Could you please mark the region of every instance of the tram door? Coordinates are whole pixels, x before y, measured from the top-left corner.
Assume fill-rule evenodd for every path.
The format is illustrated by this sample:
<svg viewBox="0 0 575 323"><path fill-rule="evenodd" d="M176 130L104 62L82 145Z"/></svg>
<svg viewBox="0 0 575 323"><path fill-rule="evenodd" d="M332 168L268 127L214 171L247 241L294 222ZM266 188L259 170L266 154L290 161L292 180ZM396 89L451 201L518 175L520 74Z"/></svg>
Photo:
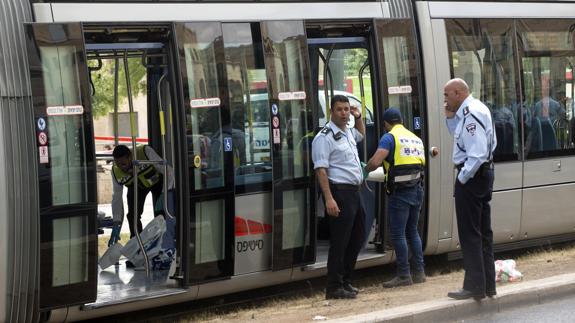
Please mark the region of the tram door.
<svg viewBox="0 0 575 323"><path fill-rule="evenodd" d="M234 166L233 149L234 144L226 82L226 76L222 27L219 22L200 22L196 23L175 23L185 114L185 124L188 166L189 204L190 216L186 227L185 240L189 243L182 260L186 263L188 283L193 284L232 276L234 267Z"/></svg>
<svg viewBox="0 0 575 323"><path fill-rule="evenodd" d="M410 19L387 19L383 20L377 19L374 23L374 32L377 54L379 85L377 91L381 94L380 113L391 106L397 108L401 111L403 125L423 140L424 144L427 144L425 128L425 115L422 110L422 96L420 70L417 43L415 37L414 22ZM419 223L419 228L424 245L426 240L427 198L424 198ZM386 232L386 219L382 219L379 223L379 232ZM385 245L391 245L390 235L386 235L384 239ZM380 127L383 131L383 121ZM425 193L429 192L426 186Z"/></svg>
<svg viewBox="0 0 575 323"><path fill-rule="evenodd" d="M311 116L311 86L309 74L309 61L305 28L302 21L267 21L261 23L264 57L268 83L270 115L270 135L273 171L272 178L273 237L272 268L276 270L311 263L315 260L315 222L313 198L314 192L310 151L306 142L309 133L313 133L313 124Z"/></svg>
<svg viewBox="0 0 575 323"><path fill-rule="evenodd" d="M27 43L34 111L34 125L37 138L36 143L38 176L40 195L39 215L40 241L39 306L41 310L95 301L97 288L97 240L96 217L97 213L96 190L96 169L94 144L92 138L92 116L89 89L89 84L82 29L79 23L65 24L26 24Z"/></svg>

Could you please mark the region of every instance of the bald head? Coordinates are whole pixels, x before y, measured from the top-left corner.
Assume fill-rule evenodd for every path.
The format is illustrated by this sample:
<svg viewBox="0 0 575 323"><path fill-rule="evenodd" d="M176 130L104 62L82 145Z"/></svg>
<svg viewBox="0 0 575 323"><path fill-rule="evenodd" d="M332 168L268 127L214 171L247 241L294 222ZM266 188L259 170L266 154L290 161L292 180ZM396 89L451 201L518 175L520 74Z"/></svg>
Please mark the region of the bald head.
<svg viewBox="0 0 575 323"><path fill-rule="evenodd" d="M459 78L454 78L447 82L444 87L444 102L446 106L449 111L456 112L459 108L463 102L469 95L469 88L467 84L463 79Z"/></svg>

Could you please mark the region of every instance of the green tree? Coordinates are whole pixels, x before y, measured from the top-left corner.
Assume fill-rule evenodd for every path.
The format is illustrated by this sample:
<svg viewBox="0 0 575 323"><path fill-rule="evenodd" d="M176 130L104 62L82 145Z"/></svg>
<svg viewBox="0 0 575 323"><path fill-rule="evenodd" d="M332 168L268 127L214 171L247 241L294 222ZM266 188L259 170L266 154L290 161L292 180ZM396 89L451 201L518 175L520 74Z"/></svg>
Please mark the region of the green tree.
<svg viewBox="0 0 575 323"><path fill-rule="evenodd" d="M91 80L93 84L92 113L95 118L105 116L114 110L114 74L115 60L102 60L102 65L100 69L91 71ZM137 58L128 58L128 64L132 94L133 99L140 94L146 93L146 68L141 64L141 60ZM127 99L127 87L123 61L121 58L118 62L119 73L118 74L118 105L121 106ZM89 60L89 67L95 67L99 64L97 60Z"/></svg>
<svg viewBox="0 0 575 323"><path fill-rule="evenodd" d="M366 49L362 48L355 48L346 51L346 55L344 59L345 69L349 75L346 76L358 76L357 74L363 64L364 64L368 57L368 53ZM369 69L365 71L369 75Z"/></svg>

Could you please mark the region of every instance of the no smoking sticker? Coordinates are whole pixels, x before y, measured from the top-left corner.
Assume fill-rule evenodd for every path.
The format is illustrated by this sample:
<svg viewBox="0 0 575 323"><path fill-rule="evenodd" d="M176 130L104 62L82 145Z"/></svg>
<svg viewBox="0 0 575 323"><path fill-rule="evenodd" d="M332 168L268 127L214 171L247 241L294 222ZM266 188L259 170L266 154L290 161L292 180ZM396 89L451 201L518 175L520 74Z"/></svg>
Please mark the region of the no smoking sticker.
<svg viewBox="0 0 575 323"><path fill-rule="evenodd" d="M38 135L38 141L41 146L42 144L42 146L47 144L47 136L45 132L40 132Z"/></svg>

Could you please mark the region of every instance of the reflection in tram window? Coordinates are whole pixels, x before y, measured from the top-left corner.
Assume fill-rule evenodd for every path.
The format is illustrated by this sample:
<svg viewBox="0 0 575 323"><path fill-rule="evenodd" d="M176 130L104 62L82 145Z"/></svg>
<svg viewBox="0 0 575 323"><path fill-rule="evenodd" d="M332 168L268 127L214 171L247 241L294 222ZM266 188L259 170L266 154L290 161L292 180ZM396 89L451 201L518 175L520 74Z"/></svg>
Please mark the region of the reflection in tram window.
<svg viewBox="0 0 575 323"><path fill-rule="evenodd" d="M220 92L218 85L215 42L222 35L218 23L197 23L195 24L186 24L183 33L184 37L185 81L189 106L186 113L186 125L188 133L188 153L192 161L201 158L200 167L194 167L193 161L189 172L193 173L193 188L197 190L211 188L216 188L224 186L223 149Z"/></svg>
<svg viewBox="0 0 575 323"><path fill-rule="evenodd" d="M494 155L495 161L510 160L515 160L519 159L520 123L521 106L517 103L518 97L516 90L515 67L513 20L463 19L446 20L446 29L448 33L448 43L450 58L451 75L465 80L470 87L472 95L487 105L491 110L497 138L497 145Z"/></svg>
<svg viewBox="0 0 575 323"><path fill-rule="evenodd" d="M310 126L306 117L306 112L312 108L307 105L306 97L310 93L305 93L306 85L305 66L306 62L304 58L307 54L304 26L284 21L277 21L264 24L269 36L264 41L266 64L270 70L275 71L272 75L274 84L278 84L273 97L278 97L279 135L271 139L278 140L281 147L281 160L283 177L293 179L307 176L304 160L309 161L309 151L297 149L297 145L307 133ZM299 97L293 94L304 94Z"/></svg>
<svg viewBox="0 0 575 323"><path fill-rule="evenodd" d="M76 61L76 48L72 46L62 46L58 47L40 47L47 111L53 111L48 113L47 126L47 140L49 149L52 193L52 205L63 205L86 202L88 198L86 182L86 173L85 138L83 122L83 109L80 94L80 84ZM76 108L80 109L75 113L71 112Z"/></svg>
<svg viewBox="0 0 575 323"><path fill-rule="evenodd" d="M258 23L231 23L222 25L223 32L229 95L232 119L232 131L238 134L234 137L233 144L235 175L235 182L237 186L267 182L271 182L271 149L269 135L270 110L268 101L267 86L261 41L254 41L262 38Z"/></svg>
<svg viewBox="0 0 575 323"><path fill-rule="evenodd" d="M192 231L195 231L196 244L195 249L195 263L197 264L213 262L224 259L225 254L224 249L224 238L221 233L226 231L224 227L225 223L222 215L225 214L224 209L224 200L214 200L212 201L198 202L195 204L196 220L197 227L192 227Z"/></svg>
<svg viewBox="0 0 575 323"><path fill-rule="evenodd" d="M534 158L555 155L574 154L574 148L573 127L574 123L573 102L574 95L573 78L573 67L575 63L575 48L573 42L573 32L574 28L571 20L555 20L551 23L547 21L523 19L518 21L517 25L520 48L524 100L526 108L524 112L526 151L527 158Z"/></svg>

